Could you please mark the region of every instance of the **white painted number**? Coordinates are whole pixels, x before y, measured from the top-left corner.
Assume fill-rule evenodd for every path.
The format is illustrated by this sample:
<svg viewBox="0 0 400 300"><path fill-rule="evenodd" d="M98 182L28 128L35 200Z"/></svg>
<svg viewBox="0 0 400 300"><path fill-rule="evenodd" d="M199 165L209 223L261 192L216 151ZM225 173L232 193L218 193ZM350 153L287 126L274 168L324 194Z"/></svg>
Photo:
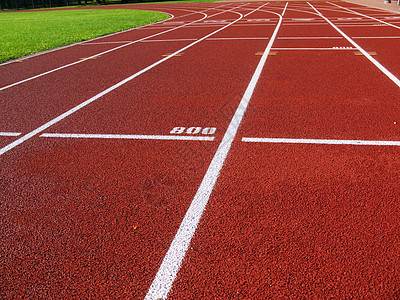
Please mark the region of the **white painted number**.
<svg viewBox="0 0 400 300"><path fill-rule="evenodd" d="M174 127L170 132L170 134L180 134L184 133L189 134L199 134L200 132L204 135L211 135L215 133L216 132L216 128L212 127L207 127L202 129L202 127L190 127L186 129L185 127Z"/></svg>
<svg viewBox="0 0 400 300"><path fill-rule="evenodd" d="M184 132L185 128L186 127L176 127L172 129L170 133L171 134L180 134Z"/></svg>
<svg viewBox="0 0 400 300"><path fill-rule="evenodd" d="M201 131L201 127L191 127L187 129L186 132L188 134L197 134Z"/></svg>

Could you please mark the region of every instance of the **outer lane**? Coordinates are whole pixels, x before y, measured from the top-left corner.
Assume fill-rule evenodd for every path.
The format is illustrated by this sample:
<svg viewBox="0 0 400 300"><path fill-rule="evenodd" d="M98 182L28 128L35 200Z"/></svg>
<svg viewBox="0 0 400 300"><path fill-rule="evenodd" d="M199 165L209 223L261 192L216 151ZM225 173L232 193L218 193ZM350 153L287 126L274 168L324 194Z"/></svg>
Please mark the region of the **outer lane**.
<svg viewBox="0 0 400 300"><path fill-rule="evenodd" d="M268 60L238 134L212 195L209 204L193 240L169 298L174 299L206 298L237 299L271 298L396 298L399 294L400 257L397 250L400 244L399 236L400 208L398 201L400 189L397 179L399 175L399 148L382 146L309 145L262 143L243 143L241 137L261 137L400 140L399 131L395 122L399 115L397 103L399 88L362 56L354 56L352 51L279 51ZM302 36L336 36L335 29L324 25L311 25L312 20L309 25L304 23ZM299 35L298 29L284 22L277 39L280 47L293 46L292 41L278 38ZM331 39L332 46L351 46L341 39ZM293 17L290 2L286 18ZM303 47L308 47L308 40L302 40ZM322 38L320 46L326 46L327 41ZM311 46L319 47L317 41Z"/></svg>
<svg viewBox="0 0 400 300"><path fill-rule="evenodd" d="M119 50L117 55L106 55L95 60L90 60L84 63L41 77L6 90L1 91L1 101L3 117L0 130L6 132L12 131L19 132L27 132L40 125L81 102L140 70L163 58L162 55L171 53L191 43L191 41L175 42L166 42L162 48L159 44L146 43L136 44ZM192 28L192 34L202 37L215 30L215 27ZM135 49L134 56L131 49ZM218 11L219 16L222 11Z"/></svg>

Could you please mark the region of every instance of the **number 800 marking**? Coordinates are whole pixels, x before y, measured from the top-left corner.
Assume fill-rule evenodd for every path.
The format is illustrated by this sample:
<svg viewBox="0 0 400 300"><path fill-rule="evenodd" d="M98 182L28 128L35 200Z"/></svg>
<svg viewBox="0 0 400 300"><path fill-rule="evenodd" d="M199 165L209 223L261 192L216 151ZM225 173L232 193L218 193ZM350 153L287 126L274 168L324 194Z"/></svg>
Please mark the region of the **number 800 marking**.
<svg viewBox="0 0 400 300"><path fill-rule="evenodd" d="M202 127L190 127L186 129L186 127L174 127L170 132L170 134L180 134L184 133L189 134L199 134L200 132L205 135L210 135L215 133L216 132L216 128L212 127L207 127L202 129Z"/></svg>

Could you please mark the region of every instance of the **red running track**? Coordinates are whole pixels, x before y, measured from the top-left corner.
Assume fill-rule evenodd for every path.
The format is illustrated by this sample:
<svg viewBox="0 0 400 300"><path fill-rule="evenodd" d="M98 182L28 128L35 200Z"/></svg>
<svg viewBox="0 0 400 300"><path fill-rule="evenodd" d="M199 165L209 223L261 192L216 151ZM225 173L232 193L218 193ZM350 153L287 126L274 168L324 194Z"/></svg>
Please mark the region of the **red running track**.
<svg viewBox="0 0 400 300"><path fill-rule="evenodd" d="M399 63L396 52L400 44L400 15L337 1L331 2L275 2L131 5L126 7L164 11L174 16L169 20L90 41L0 66L0 154L1 216L0 297L6 299L108 299L181 299L354 298L393 299L400 296L400 237L399 177L400 113L397 102L400 98Z"/></svg>

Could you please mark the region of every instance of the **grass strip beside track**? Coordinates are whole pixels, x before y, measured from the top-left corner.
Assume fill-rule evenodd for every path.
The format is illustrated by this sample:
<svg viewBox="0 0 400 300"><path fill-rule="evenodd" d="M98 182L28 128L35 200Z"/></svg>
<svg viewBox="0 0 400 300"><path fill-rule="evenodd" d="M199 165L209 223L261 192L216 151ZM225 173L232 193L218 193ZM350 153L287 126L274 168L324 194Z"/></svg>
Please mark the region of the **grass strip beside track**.
<svg viewBox="0 0 400 300"><path fill-rule="evenodd" d="M82 41L108 34L164 20L170 17L164 13L139 10L115 9L83 9L81 10L63 10L22 12L4 13L0 13L0 63L9 60L33 54L39 52Z"/></svg>

